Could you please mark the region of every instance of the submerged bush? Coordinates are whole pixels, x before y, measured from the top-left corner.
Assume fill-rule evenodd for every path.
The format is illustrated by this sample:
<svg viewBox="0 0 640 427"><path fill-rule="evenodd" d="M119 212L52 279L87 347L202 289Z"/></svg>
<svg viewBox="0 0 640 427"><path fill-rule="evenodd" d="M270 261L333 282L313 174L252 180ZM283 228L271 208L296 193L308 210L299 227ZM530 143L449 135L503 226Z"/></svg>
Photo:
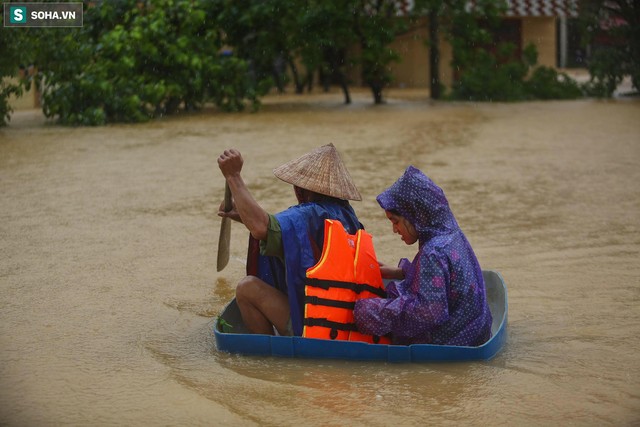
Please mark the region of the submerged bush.
<svg viewBox="0 0 640 427"><path fill-rule="evenodd" d="M579 84L564 73L558 73L555 69L548 67L541 66L534 69L532 74L525 83L526 92L530 98L547 100L552 99L575 99L583 96L583 92Z"/></svg>
<svg viewBox="0 0 640 427"><path fill-rule="evenodd" d="M590 96L605 98L611 97L615 90L622 81L624 77L625 71L623 64L625 64L624 52L613 49L597 49L590 59L589 64L590 79L584 86L586 93Z"/></svg>
<svg viewBox="0 0 640 427"><path fill-rule="evenodd" d="M512 101L524 99L524 90L523 79L527 71L527 66L518 61L507 61L500 64L496 56L487 51L477 53L472 67L462 72L458 80L453 83L451 96L453 99L475 101Z"/></svg>
<svg viewBox="0 0 640 427"><path fill-rule="evenodd" d="M523 51L521 58L516 58L513 54L515 46L507 43L498 45L495 53L485 50L475 53L475 60L473 65L462 71L458 80L453 83L451 98L460 100L481 101L518 101L536 99L575 99L583 96L583 92L579 84L564 73L559 73L553 68L542 66L537 66L537 50L533 44L529 44Z"/></svg>
<svg viewBox="0 0 640 427"><path fill-rule="evenodd" d="M242 59L220 55L222 41L206 1L158 0L148 3L141 3L135 0L125 0L88 8L84 27L74 32L68 32L58 45L50 47L53 54L44 56L43 110L48 117L56 117L60 123L74 125L97 125L109 122L138 122L184 110L200 109L206 102L213 102L223 109L232 111L243 110L247 101L257 108L260 89L252 86L247 76L247 65Z"/></svg>
<svg viewBox="0 0 640 427"><path fill-rule="evenodd" d="M12 110L11 106L9 104L9 99L12 95L16 96L20 96L22 93L21 86L3 81L2 76L0 76L0 127L6 126L10 118Z"/></svg>

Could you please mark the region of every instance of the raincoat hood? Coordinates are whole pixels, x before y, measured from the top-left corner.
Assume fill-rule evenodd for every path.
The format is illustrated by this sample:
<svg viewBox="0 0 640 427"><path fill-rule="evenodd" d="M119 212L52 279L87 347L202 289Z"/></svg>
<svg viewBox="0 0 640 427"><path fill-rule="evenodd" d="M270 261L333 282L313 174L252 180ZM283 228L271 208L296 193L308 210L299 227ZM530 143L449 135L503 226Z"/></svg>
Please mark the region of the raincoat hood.
<svg viewBox="0 0 640 427"><path fill-rule="evenodd" d="M418 169L413 166L409 166L401 177L390 187L377 197L378 204L385 210L396 212L413 224L418 234L420 244L436 236L456 232L459 228L442 189L438 186L428 177Z"/></svg>
<svg viewBox="0 0 640 427"><path fill-rule="evenodd" d="M418 343L476 346L486 342L491 335L492 316L487 303L485 287L481 267L470 244L455 220L443 191L418 169L411 165L393 185L376 198L383 209L397 213L413 224L418 234L419 249L412 262L405 258L401 259L398 265L405 278L400 281L392 281L386 285L387 298L367 298L356 301L353 317L360 332L380 336L391 334L394 344L408 345Z"/></svg>

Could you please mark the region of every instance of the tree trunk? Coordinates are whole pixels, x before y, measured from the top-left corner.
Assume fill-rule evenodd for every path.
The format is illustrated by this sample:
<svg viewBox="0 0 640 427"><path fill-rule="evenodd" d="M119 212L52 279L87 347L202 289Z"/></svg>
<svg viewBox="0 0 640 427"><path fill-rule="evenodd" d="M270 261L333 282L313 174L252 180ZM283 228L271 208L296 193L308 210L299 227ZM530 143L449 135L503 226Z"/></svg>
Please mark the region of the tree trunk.
<svg viewBox="0 0 640 427"><path fill-rule="evenodd" d="M315 73L314 70L308 70L306 74L305 85L308 93L311 93L313 89L314 77Z"/></svg>
<svg viewBox="0 0 640 427"><path fill-rule="evenodd" d="M295 93L298 94L302 94L304 91L304 83L300 81L300 79L297 67L296 67L295 63L291 57L288 57L287 61L289 65L293 77L295 88Z"/></svg>
<svg viewBox="0 0 640 427"><path fill-rule="evenodd" d="M430 83L430 95L431 99L440 99L441 95L441 90L439 67L439 62L440 58L439 51L438 28L438 15L437 11L429 11L429 41L430 47L429 51Z"/></svg>
<svg viewBox="0 0 640 427"><path fill-rule="evenodd" d="M351 100L349 91L345 76L344 75L341 70L337 70L338 75L339 83L343 91L345 98L345 104L350 104Z"/></svg>
<svg viewBox="0 0 640 427"><path fill-rule="evenodd" d="M345 61L344 56L345 58L344 52L333 49L325 49L323 53L323 58L328 70L323 69L325 81L323 82L325 90L328 93L329 85L334 82L337 81L343 91L345 98L345 104L350 104L351 100L346 77L343 72L342 67Z"/></svg>
<svg viewBox="0 0 640 427"><path fill-rule="evenodd" d="M383 93L383 89L382 85L369 83L369 85L372 91L373 96L374 100L374 104L378 105L384 103Z"/></svg>

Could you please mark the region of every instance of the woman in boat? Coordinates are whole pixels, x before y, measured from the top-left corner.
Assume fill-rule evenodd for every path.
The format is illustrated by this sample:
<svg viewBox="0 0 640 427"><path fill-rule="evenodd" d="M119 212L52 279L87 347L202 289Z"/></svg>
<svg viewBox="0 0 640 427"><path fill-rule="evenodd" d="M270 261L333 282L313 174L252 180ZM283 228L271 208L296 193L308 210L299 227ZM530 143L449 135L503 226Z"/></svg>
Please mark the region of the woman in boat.
<svg viewBox="0 0 640 427"><path fill-rule="evenodd" d="M218 215L242 222L251 233L250 254L248 261L247 276L240 280L236 289L236 298L244 323L252 333L273 334L275 329L280 335L302 335L303 324L305 272L317 262L324 242L324 223L326 219L338 220L351 235L363 228L348 200L362 200L360 195L334 144L326 144L273 170L275 176L292 185L299 204L273 215L266 212L254 198L244 182L241 173L244 161L240 152L234 149L225 150L218 158L218 165L230 188L233 196L233 209L227 213L220 207ZM259 253L253 250L259 240Z"/></svg>
<svg viewBox="0 0 640 427"><path fill-rule="evenodd" d="M486 299L486 292L481 269L471 246L456 221L442 189L415 167L409 166L403 175L393 185L378 196L377 200L392 224L394 233L398 233L407 245L419 244L418 253L411 263L404 257L399 263L397 268L381 265L383 278L400 279L387 284L387 297L360 300L356 302L354 312L355 321L360 332L380 336L390 334L393 343L406 345L421 343L445 345L478 346L490 339L492 319Z"/></svg>

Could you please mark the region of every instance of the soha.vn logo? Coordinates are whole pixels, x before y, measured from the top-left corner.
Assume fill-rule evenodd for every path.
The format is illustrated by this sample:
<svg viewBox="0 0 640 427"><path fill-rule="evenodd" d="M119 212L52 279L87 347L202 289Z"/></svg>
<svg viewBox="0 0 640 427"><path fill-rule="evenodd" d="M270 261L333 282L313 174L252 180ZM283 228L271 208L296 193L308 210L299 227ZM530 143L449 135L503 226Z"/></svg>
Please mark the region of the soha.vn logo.
<svg viewBox="0 0 640 427"><path fill-rule="evenodd" d="M4 26L43 27L82 27L83 23L83 3L79 2L68 2L64 3L54 2L7 3L3 3L4 17Z"/></svg>
<svg viewBox="0 0 640 427"><path fill-rule="evenodd" d="M13 6L9 8L10 18L10 24L27 24L27 8L23 6Z"/></svg>

